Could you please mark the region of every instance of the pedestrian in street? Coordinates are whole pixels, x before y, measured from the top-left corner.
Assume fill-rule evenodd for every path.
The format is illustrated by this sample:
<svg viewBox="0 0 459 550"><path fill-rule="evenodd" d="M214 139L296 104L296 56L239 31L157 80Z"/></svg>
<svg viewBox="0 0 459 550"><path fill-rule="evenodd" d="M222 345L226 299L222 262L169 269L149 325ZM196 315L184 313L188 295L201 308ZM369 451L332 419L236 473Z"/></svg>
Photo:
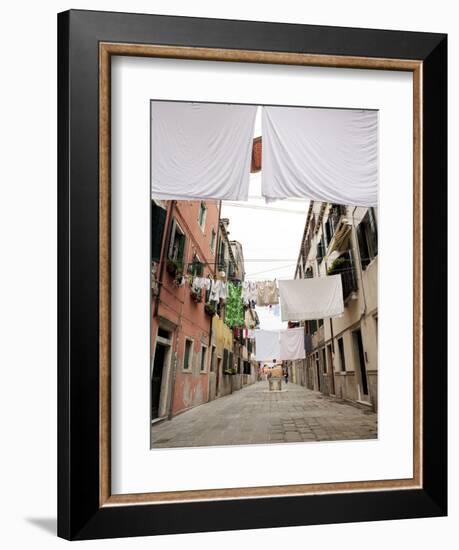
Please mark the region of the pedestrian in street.
<svg viewBox="0 0 459 550"><path fill-rule="evenodd" d="M288 368L285 368L284 371L284 377L285 383L288 383L288 377L289 379L288 372Z"/></svg>

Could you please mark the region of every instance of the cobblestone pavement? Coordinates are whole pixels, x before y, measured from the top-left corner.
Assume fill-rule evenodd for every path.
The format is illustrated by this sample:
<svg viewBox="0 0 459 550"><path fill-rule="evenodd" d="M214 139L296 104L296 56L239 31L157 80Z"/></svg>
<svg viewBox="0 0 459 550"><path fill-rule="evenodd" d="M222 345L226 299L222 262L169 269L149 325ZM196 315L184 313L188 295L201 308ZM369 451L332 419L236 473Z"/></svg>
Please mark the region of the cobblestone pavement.
<svg viewBox="0 0 459 550"><path fill-rule="evenodd" d="M152 448L183 447L294 442L361 439L377 438L377 414L328 397L293 383L282 384L283 392L268 392L268 382L261 381L228 395L194 408L173 418L152 426Z"/></svg>

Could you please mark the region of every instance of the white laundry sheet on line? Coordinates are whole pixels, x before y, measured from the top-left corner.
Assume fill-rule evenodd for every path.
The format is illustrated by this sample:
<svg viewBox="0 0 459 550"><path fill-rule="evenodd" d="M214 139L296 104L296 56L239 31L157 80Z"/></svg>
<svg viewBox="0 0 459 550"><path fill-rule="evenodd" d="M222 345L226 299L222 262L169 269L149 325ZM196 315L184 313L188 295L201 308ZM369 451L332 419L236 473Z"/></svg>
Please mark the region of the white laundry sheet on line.
<svg viewBox="0 0 459 550"><path fill-rule="evenodd" d="M248 192L254 128L257 106L203 103L151 101L151 119L152 198L167 200L200 200L213 199L248 200Z"/></svg>
<svg viewBox="0 0 459 550"><path fill-rule="evenodd" d="M279 289L281 308L281 317L282 321L291 321L314 320L330 318L340 316L344 311L344 307L341 274L313 278L288 280L279 280Z"/></svg>
<svg viewBox="0 0 459 550"><path fill-rule="evenodd" d="M256 360L258 361L289 360L305 359L304 338L304 327L298 328L271 331L273 330L262 330L264 329L255 330L256 352Z"/></svg>
<svg viewBox="0 0 459 550"><path fill-rule="evenodd" d="M292 360L303 359L306 357L304 345L304 327L299 327L279 331L280 353L279 360Z"/></svg>
<svg viewBox="0 0 459 550"><path fill-rule="evenodd" d="M378 112L370 110L332 109L270 106L263 108L262 121L263 146L262 151L262 194L269 200L297 197L345 205L377 206L378 200Z"/></svg>
<svg viewBox="0 0 459 550"><path fill-rule="evenodd" d="M255 355L257 361L273 361L274 359L278 360L280 357L280 353L279 330L271 330L255 329L255 340L256 350Z"/></svg>

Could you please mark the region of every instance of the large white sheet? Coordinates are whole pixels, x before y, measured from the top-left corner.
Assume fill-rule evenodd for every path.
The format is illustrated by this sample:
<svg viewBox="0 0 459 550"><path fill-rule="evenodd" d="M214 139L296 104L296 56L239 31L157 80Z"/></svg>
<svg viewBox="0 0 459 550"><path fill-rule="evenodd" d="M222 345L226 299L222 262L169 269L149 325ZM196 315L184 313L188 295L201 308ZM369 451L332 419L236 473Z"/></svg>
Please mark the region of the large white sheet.
<svg viewBox="0 0 459 550"><path fill-rule="evenodd" d="M358 110L282 107L264 107L262 118L263 147L262 152L262 194L269 200L297 197L346 205L377 206L378 200L378 111Z"/></svg>
<svg viewBox="0 0 459 550"><path fill-rule="evenodd" d="M321 277L304 279L286 280L279 280L279 288L281 308L281 317L282 321L290 321L313 320L329 318L339 316L344 312L344 308L341 276L340 274Z"/></svg>
<svg viewBox="0 0 459 550"><path fill-rule="evenodd" d="M269 330L259 329L255 330L256 350L256 360L259 361L287 360L305 359L304 338L304 327L298 328L279 330Z"/></svg>
<svg viewBox="0 0 459 550"><path fill-rule="evenodd" d="M306 357L304 343L304 330L303 326L298 328L293 328L279 331L280 347L280 360L294 360L303 359Z"/></svg>
<svg viewBox="0 0 459 550"><path fill-rule="evenodd" d="M255 118L257 107L252 105L241 105L156 101L151 102L151 115L152 197L167 200L218 199L247 200Z"/></svg>
<svg viewBox="0 0 459 550"><path fill-rule="evenodd" d="M269 330L257 329L255 332L255 342L256 348L255 355L257 361L271 361L274 359L278 360L280 356L279 331L273 331Z"/></svg>

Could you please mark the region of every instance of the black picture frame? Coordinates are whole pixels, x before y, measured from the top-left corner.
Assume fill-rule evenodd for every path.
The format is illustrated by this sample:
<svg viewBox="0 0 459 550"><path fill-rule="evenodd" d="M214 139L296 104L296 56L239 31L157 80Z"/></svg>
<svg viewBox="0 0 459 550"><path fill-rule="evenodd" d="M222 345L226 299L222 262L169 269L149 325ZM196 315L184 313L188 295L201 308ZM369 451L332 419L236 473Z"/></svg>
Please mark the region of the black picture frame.
<svg viewBox="0 0 459 550"><path fill-rule="evenodd" d="M447 289L447 36L442 34L347 28L72 10L58 14L58 535L70 540L305 525L442 516L447 514ZM417 60L422 62L422 251L435 250L435 261L422 264L423 337L422 342L422 489L380 490L329 494L110 506L100 506L100 433L99 324L99 42L170 45L190 47L286 52L371 58ZM273 498L283 499L280 506L273 506Z"/></svg>

